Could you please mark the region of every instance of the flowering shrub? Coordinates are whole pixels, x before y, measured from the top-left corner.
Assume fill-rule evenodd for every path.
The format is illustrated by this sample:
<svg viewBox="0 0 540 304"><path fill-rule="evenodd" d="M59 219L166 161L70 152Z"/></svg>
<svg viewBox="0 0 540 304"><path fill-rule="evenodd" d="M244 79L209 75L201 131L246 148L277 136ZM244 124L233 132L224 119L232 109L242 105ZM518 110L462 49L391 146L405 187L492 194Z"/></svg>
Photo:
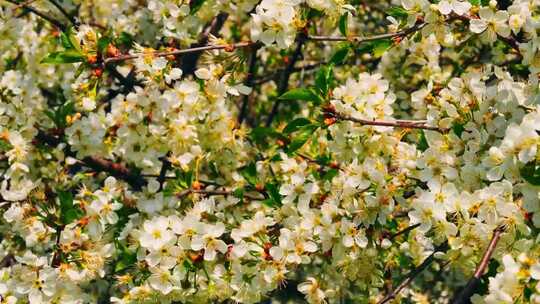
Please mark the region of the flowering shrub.
<svg viewBox="0 0 540 304"><path fill-rule="evenodd" d="M395 0L377 1L313 0L90 0L4 0L0 6L0 298L3 303L287 303L540 303L540 84L540 0Z"/></svg>

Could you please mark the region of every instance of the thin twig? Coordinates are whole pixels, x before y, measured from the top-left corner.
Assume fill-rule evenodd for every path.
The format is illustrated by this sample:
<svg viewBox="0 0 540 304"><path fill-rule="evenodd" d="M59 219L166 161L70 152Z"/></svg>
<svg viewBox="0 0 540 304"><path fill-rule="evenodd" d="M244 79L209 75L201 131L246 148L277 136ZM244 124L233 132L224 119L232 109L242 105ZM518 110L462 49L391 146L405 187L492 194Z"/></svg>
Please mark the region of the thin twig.
<svg viewBox="0 0 540 304"><path fill-rule="evenodd" d="M423 28L427 24L423 23L419 23L411 27L394 33L387 33L378 35L368 36L351 36L347 37L343 36L319 36L313 35L307 36L307 40L316 41L348 41L358 43L363 43L383 39L393 38L406 36Z"/></svg>
<svg viewBox="0 0 540 304"><path fill-rule="evenodd" d="M204 46L208 44L209 39L211 35L216 36L219 32L223 26L228 17L228 13L221 12L215 16L212 20L205 28L198 39L197 43L192 44L189 48L194 48ZM187 55L181 58L181 69L185 75L189 75L194 73L196 69L198 61L203 51L195 51L197 52L192 52Z"/></svg>
<svg viewBox="0 0 540 304"><path fill-rule="evenodd" d="M420 223L419 223L407 227L397 232L389 237L390 241L391 240L395 238L412 230L420 226Z"/></svg>
<svg viewBox="0 0 540 304"><path fill-rule="evenodd" d="M230 51L239 48L250 47L259 43L249 41L247 42L242 42L233 44L225 45L209 45L198 47L183 49L179 49L171 51L155 52L142 53L134 54L123 55L114 57L107 58L104 60L104 64L107 64L115 62L119 62L144 57L146 56L161 57L178 55L211 50L220 50L224 49Z"/></svg>
<svg viewBox="0 0 540 304"><path fill-rule="evenodd" d="M363 125L379 126L394 127L410 129L421 129L437 131L443 133L448 130L434 126L429 126L425 121L403 120L388 121L360 119L338 113L331 113L330 115L338 120L355 122Z"/></svg>
<svg viewBox="0 0 540 304"><path fill-rule="evenodd" d="M54 18L42 12L41 12L34 8L24 3L20 3L13 0L4 0L6 1L17 6L22 5L23 8L38 16L47 21L58 28L63 31L66 29L66 26Z"/></svg>
<svg viewBox="0 0 540 304"><path fill-rule="evenodd" d="M69 20L74 27L78 27L79 26L79 22L77 21L75 17L70 14L55 0L48 0Z"/></svg>
<svg viewBox="0 0 540 304"><path fill-rule="evenodd" d="M470 298L474 293L488 265L500 239L502 233L504 229L501 226L496 228L493 232L492 238L479 264L478 265L474 274L465 286L454 298L451 303L454 304L468 303Z"/></svg>
<svg viewBox="0 0 540 304"><path fill-rule="evenodd" d="M407 273L406 279L401 282L398 286L389 293L381 300L376 304L383 304L388 302L395 298L401 291L403 289L406 287L422 272L434 261L434 254L439 250L435 249L434 252L429 255L418 267L413 270L408 274Z"/></svg>
<svg viewBox="0 0 540 304"><path fill-rule="evenodd" d="M223 190L210 190L202 189L204 190L191 189L187 189L182 191L176 195L179 199L193 193L196 194L202 194L210 196L228 196L233 194L233 191ZM243 197L253 200L263 200L264 198L245 193L244 192Z"/></svg>

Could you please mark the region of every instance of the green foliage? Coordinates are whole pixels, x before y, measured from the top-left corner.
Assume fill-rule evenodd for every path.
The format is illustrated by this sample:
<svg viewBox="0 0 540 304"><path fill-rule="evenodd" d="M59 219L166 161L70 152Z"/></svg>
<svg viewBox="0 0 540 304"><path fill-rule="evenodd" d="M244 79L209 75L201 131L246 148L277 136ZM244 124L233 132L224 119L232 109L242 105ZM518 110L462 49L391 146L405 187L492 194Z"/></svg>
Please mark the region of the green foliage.
<svg viewBox="0 0 540 304"><path fill-rule="evenodd" d="M268 183L265 185L265 189L266 189L269 196L269 198L263 201L264 204L272 208L281 206L282 204L282 198L280 194L279 193L279 188L277 184L272 183Z"/></svg>
<svg viewBox="0 0 540 304"><path fill-rule="evenodd" d="M193 15L197 13L205 2L207 1L205 0L194 0L190 1L190 15Z"/></svg>
<svg viewBox="0 0 540 304"><path fill-rule="evenodd" d="M348 34L348 17L349 13L347 12L341 16L339 20L338 25L340 32L343 36L347 36Z"/></svg>
<svg viewBox="0 0 540 304"><path fill-rule="evenodd" d="M325 98L329 97L328 96L329 91L332 85L333 79L333 65L328 65L330 66L322 66L319 70L316 76L315 81L315 87L319 94Z"/></svg>
<svg viewBox="0 0 540 304"><path fill-rule="evenodd" d="M303 118L297 118L289 123L283 130L283 133L287 134L292 133L307 125L311 124L311 122L309 119Z"/></svg>
<svg viewBox="0 0 540 304"><path fill-rule="evenodd" d="M71 28L70 28L64 32L60 33L60 44L64 47L65 51L60 51L49 53L46 57L41 60L41 63L50 64L54 64L75 63L84 61L86 57L82 54L81 47L76 37Z"/></svg>
<svg viewBox="0 0 540 304"><path fill-rule="evenodd" d="M387 10L386 9L386 14L395 18L398 20L402 19L406 19L408 16L408 12L404 8L395 6L396 7L392 7Z"/></svg>
<svg viewBox="0 0 540 304"><path fill-rule="evenodd" d="M56 127L62 129L66 127L67 127L67 116L71 115L76 112L75 111L74 104L73 102L66 102L58 106L54 111L48 110L46 110L45 113L54 123Z"/></svg>
<svg viewBox="0 0 540 304"><path fill-rule="evenodd" d="M393 44L391 39L376 39L378 40L370 41L364 43L357 48L357 52L362 53L371 53L374 57L378 58L382 56Z"/></svg>
<svg viewBox="0 0 540 304"><path fill-rule="evenodd" d="M73 194L68 191L58 191L58 197L60 204L60 220L63 225L66 225L82 217L84 213L78 206L74 205L73 200Z"/></svg>
<svg viewBox="0 0 540 304"><path fill-rule="evenodd" d="M317 104L321 103L323 101L321 97L317 94L315 93L313 89L307 88L297 88L289 91L280 96L279 99L284 100L294 100L309 101L313 102Z"/></svg>
<svg viewBox="0 0 540 304"><path fill-rule="evenodd" d="M302 147L309 140L313 134L319 127L318 125L312 124L307 124L309 125L305 125L298 129L296 136L294 136L286 148L287 153L290 154L296 151Z"/></svg>
<svg viewBox="0 0 540 304"><path fill-rule="evenodd" d="M256 185L257 183L257 173L256 166L254 162L251 162L246 166L240 169L240 173L250 185Z"/></svg>
<svg viewBox="0 0 540 304"><path fill-rule="evenodd" d="M349 53L351 49L351 45L348 43L346 43L337 50L332 56L330 60L330 64L338 65L343 63L349 54Z"/></svg>
<svg viewBox="0 0 540 304"><path fill-rule="evenodd" d="M536 162L531 162L526 164L525 166L520 169L521 176L529 183L536 186L540 186L540 165L539 163L535 161Z"/></svg>
<svg viewBox="0 0 540 304"><path fill-rule="evenodd" d="M55 52L49 53L46 57L42 59L41 63L52 64L75 63L79 62L83 62L85 58L82 54L74 50L66 50L68 51Z"/></svg>
<svg viewBox="0 0 540 304"><path fill-rule="evenodd" d="M137 256L135 252L132 251L121 243L116 241L116 245L118 254L118 258L114 266L114 271L117 273L125 270L135 264L137 260Z"/></svg>

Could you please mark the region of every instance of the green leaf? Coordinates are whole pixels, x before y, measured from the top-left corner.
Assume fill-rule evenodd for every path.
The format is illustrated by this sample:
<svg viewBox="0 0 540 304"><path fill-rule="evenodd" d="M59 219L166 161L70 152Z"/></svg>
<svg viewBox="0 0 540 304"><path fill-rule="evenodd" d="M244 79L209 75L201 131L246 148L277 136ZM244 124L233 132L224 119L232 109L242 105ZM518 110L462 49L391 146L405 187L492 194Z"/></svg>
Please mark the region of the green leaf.
<svg viewBox="0 0 540 304"><path fill-rule="evenodd" d="M124 270L135 264L137 260L137 256L136 252L133 252L120 243L118 243L118 253L119 251L118 259L116 263L114 268L115 272L119 272Z"/></svg>
<svg viewBox="0 0 540 304"><path fill-rule="evenodd" d="M66 225L78 219L82 216L84 212L79 208L73 204L73 194L68 191L59 191L58 196L60 203L60 219L62 224Z"/></svg>
<svg viewBox="0 0 540 304"><path fill-rule="evenodd" d="M322 177L323 180L330 181L336 176L338 175L339 171L338 169L334 169L332 168L325 172L324 173Z"/></svg>
<svg viewBox="0 0 540 304"><path fill-rule="evenodd" d="M392 40L390 39L381 39L377 40L365 43L356 49L360 53L371 53L377 58L382 56L392 45Z"/></svg>
<svg viewBox="0 0 540 304"><path fill-rule="evenodd" d="M176 181L178 185L182 188L186 188L184 189L190 188L194 180L194 176L192 171L190 170L186 171L180 170L178 170L174 173L176 173Z"/></svg>
<svg viewBox="0 0 540 304"><path fill-rule="evenodd" d="M134 38L132 35L126 32L121 32L119 36L116 40L116 45L120 45L126 48L131 48L133 44Z"/></svg>
<svg viewBox="0 0 540 304"><path fill-rule="evenodd" d="M287 153L292 153L298 150L299 149L310 139L314 132L318 127L319 126L311 124L303 127L302 127L297 136L295 136L287 147Z"/></svg>
<svg viewBox="0 0 540 304"><path fill-rule="evenodd" d="M240 174L245 178L248 183L252 185L256 185L257 183L257 177L256 166L254 162L253 162L240 169Z"/></svg>
<svg viewBox="0 0 540 304"><path fill-rule="evenodd" d="M530 162L520 169L521 176L529 183L536 186L540 186L540 165L536 162Z"/></svg>
<svg viewBox="0 0 540 304"><path fill-rule="evenodd" d="M296 88L298 89L293 89L285 93L279 97L279 99L284 100L294 100L311 101L317 103L318 103L322 102L322 98L311 89L305 88Z"/></svg>
<svg viewBox="0 0 540 304"><path fill-rule="evenodd" d="M390 8L386 11L386 14L395 18L399 20L400 19L406 19L408 16L408 12L404 8L395 6Z"/></svg>
<svg viewBox="0 0 540 304"><path fill-rule="evenodd" d="M422 152L428 149L429 147L429 145L425 136L425 134L423 130L420 130L420 135L418 141L417 148Z"/></svg>
<svg viewBox="0 0 540 304"><path fill-rule="evenodd" d="M459 123L455 122L452 126L452 129L455 134L460 138L465 129L464 124Z"/></svg>
<svg viewBox="0 0 540 304"><path fill-rule="evenodd" d="M481 1L479 0L469 0L469 1L472 5L479 6L481 3Z"/></svg>
<svg viewBox="0 0 540 304"><path fill-rule="evenodd" d="M338 25L340 31L343 36L347 36L348 28L348 17L349 13L347 12L341 16L339 20Z"/></svg>
<svg viewBox="0 0 540 304"><path fill-rule="evenodd" d="M78 51L72 50L66 50L68 51L58 52L53 52L49 54L43 59L42 59L41 63L52 64L75 63L84 61L85 57L80 53Z"/></svg>
<svg viewBox="0 0 540 304"><path fill-rule="evenodd" d="M107 49L108 45L111 43L111 39L107 37L103 36L98 39L97 47L99 52L99 53L104 54Z"/></svg>
<svg viewBox="0 0 540 304"><path fill-rule="evenodd" d="M234 190L232 194L235 197L240 198L238 199L242 200L244 196L244 189L242 188L238 188Z"/></svg>
<svg viewBox="0 0 540 304"><path fill-rule="evenodd" d="M380 39L382 40L378 40L374 41L374 47L372 52L375 57L378 58L382 56L392 45L392 41L389 39Z"/></svg>
<svg viewBox="0 0 540 304"><path fill-rule="evenodd" d="M282 198L279 192L278 186L276 184L270 183L265 184L265 188L270 196L269 200L271 201L271 207L281 206L282 204Z"/></svg>
<svg viewBox="0 0 540 304"><path fill-rule="evenodd" d="M73 32L73 28L69 28L66 32L61 32L60 35L60 39L63 47L67 50L74 50L78 52L80 52L81 49L80 44L77 38Z"/></svg>
<svg viewBox="0 0 540 304"><path fill-rule="evenodd" d="M287 139L281 133L276 131L275 129L268 127L257 127L251 130L250 136L251 138L255 143L264 147L268 146L269 142L269 139L274 139L278 138L283 140L286 141Z"/></svg>
<svg viewBox="0 0 540 304"><path fill-rule="evenodd" d="M316 88L323 97L327 97L330 86L332 81L333 75L333 65L328 65L330 66L322 66L317 73L315 80L315 82Z"/></svg>
<svg viewBox="0 0 540 304"><path fill-rule="evenodd" d="M347 43L346 45L337 50L333 55L330 60L330 63L333 64L338 65L343 63L349 53L350 47L349 43L348 45Z"/></svg>
<svg viewBox="0 0 540 304"><path fill-rule="evenodd" d="M311 124L311 122L309 119L303 118L297 118L289 123L283 130L283 133L288 134L289 134L296 131L302 127L306 125Z"/></svg>
<svg viewBox="0 0 540 304"><path fill-rule="evenodd" d="M206 1L207 0L194 0L190 1L190 15L193 15L197 13L202 6Z"/></svg>

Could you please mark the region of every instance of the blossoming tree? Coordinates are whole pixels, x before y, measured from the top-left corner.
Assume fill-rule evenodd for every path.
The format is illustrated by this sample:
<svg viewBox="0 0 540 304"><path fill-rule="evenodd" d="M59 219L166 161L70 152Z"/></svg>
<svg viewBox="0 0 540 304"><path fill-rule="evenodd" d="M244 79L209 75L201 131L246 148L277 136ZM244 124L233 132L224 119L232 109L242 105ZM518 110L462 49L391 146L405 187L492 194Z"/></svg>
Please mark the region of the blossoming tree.
<svg viewBox="0 0 540 304"><path fill-rule="evenodd" d="M0 1L0 299L2 303L304 303L540 303L540 82L540 0L385 0L4 0Z"/></svg>

